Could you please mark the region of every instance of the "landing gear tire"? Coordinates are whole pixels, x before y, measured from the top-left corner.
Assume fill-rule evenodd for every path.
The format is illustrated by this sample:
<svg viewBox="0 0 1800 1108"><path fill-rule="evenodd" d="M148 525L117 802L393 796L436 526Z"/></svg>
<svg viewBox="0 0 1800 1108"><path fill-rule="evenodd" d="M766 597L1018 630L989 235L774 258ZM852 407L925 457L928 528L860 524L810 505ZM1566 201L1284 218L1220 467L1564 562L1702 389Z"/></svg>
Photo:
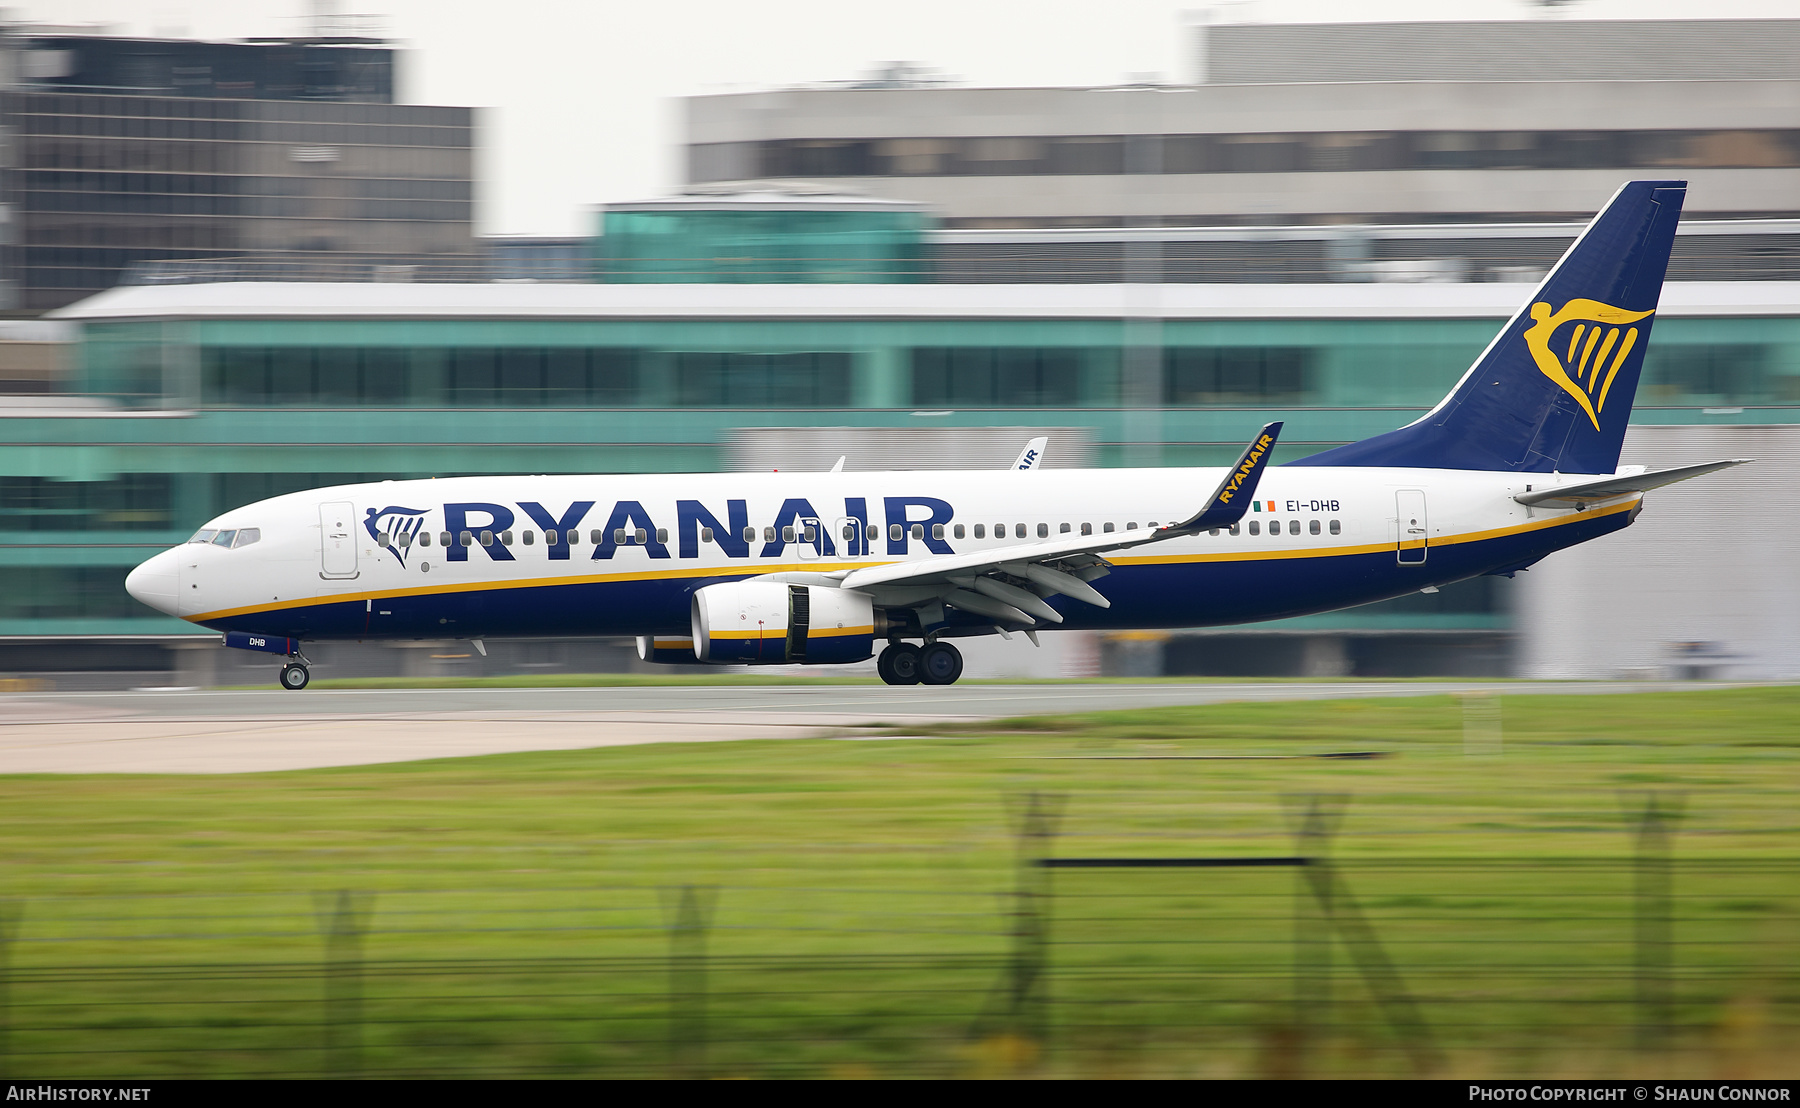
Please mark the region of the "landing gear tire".
<svg viewBox="0 0 1800 1108"><path fill-rule="evenodd" d="M921 682L920 660L921 654L919 648L907 643L897 643L889 646L881 652L877 659L878 672L884 682L890 685L913 685Z"/></svg>
<svg viewBox="0 0 1800 1108"><path fill-rule="evenodd" d="M280 685L285 689L296 691L303 689L308 685L310 678L309 670L305 665L298 663L289 663L282 668L279 681Z"/></svg>
<svg viewBox="0 0 1800 1108"><path fill-rule="evenodd" d="M918 672L920 681L929 685L949 685L957 681L963 673L964 663L959 650L951 643L939 642L924 647L919 654Z"/></svg>

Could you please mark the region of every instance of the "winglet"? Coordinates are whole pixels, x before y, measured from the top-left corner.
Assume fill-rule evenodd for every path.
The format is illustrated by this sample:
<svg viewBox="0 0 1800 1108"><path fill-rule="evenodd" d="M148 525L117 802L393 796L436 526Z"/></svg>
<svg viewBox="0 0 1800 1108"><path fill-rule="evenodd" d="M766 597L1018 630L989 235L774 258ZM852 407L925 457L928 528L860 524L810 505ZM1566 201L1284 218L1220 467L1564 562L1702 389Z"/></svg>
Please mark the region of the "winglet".
<svg viewBox="0 0 1800 1108"><path fill-rule="evenodd" d="M1281 420L1267 424L1256 436L1201 510L1187 521L1161 529L1167 533L1192 533L1235 525L1246 513L1267 462L1283 426Z"/></svg>
<svg viewBox="0 0 1800 1108"><path fill-rule="evenodd" d="M1047 435L1030 439L1010 468L1015 471L1025 471L1037 469L1044 455L1047 442Z"/></svg>

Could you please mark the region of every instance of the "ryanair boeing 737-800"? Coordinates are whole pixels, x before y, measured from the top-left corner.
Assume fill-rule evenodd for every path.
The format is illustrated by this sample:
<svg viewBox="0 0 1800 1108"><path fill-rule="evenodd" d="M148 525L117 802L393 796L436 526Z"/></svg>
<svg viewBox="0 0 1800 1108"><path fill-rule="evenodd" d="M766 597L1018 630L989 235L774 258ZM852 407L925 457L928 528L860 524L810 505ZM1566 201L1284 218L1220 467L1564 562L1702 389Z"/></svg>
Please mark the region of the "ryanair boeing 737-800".
<svg viewBox="0 0 1800 1108"><path fill-rule="evenodd" d="M1657 471L1617 465L1686 189L1685 182L1639 181L1624 185L1439 405L1405 428L1270 468L1280 422L1263 427L1231 469L1042 470L1036 439L1012 471L479 477L350 485L286 495L231 510L130 573L126 588L148 606L224 633L226 645L285 656L280 683L295 690L308 684L305 641L635 635L646 661L725 664L838 664L877 658L889 684L954 683L963 669L953 638L1059 628L1114 629L1219 626L1334 610L1489 574L1511 575L1553 552L1629 526L1647 490L1739 463L1734 460Z"/></svg>

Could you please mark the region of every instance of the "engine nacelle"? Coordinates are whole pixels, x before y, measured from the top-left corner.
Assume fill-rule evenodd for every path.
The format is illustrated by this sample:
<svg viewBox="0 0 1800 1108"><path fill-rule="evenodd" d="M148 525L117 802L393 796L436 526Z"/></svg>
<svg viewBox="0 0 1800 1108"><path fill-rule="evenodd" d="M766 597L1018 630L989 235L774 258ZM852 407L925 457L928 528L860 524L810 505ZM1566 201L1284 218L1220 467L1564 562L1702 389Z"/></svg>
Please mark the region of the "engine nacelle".
<svg viewBox="0 0 1800 1108"><path fill-rule="evenodd" d="M872 656L874 645L875 617L870 596L864 593L825 587L769 582L745 581L706 586L696 591L692 604L693 653L700 661L718 664L828 664L860 661Z"/></svg>
<svg viewBox="0 0 1800 1108"><path fill-rule="evenodd" d="M636 637L638 656L642 661L661 664L693 664L697 662L692 639L681 636L653 636L641 635Z"/></svg>

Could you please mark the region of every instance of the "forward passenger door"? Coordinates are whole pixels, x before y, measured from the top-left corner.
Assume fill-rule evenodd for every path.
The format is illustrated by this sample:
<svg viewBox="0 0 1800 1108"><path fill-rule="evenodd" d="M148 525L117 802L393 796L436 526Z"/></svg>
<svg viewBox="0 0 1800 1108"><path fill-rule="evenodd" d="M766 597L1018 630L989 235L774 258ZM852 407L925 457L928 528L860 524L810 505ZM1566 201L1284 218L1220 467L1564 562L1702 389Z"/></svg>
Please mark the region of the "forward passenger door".
<svg viewBox="0 0 1800 1108"><path fill-rule="evenodd" d="M319 507L321 542L321 577L327 579L348 579L358 577L356 542L354 531L354 506L350 501L322 503Z"/></svg>

